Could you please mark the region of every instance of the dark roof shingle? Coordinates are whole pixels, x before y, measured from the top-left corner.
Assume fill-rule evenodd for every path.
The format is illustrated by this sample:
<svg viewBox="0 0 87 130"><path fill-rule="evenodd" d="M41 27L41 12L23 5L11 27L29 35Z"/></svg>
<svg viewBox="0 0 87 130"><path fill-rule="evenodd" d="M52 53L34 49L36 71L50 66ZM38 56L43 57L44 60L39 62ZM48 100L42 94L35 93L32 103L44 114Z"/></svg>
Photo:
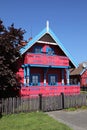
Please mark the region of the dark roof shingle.
<svg viewBox="0 0 87 130"><path fill-rule="evenodd" d="M83 67L83 63L82 63L80 64L79 64L78 68L76 68L70 69L70 75L80 75L80 73L84 70L82 69L86 69ZM83 62L86 63L87 65L87 62Z"/></svg>

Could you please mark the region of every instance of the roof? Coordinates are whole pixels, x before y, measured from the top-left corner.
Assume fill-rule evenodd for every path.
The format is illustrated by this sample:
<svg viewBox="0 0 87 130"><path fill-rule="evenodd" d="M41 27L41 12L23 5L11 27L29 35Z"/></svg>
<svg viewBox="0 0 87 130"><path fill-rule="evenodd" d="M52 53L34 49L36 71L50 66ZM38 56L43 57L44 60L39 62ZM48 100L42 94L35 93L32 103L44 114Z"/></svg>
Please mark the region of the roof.
<svg viewBox="0 0 87 130"><path fill-rule="evenodd" d="M75 60L71 55L66 49L63 45L58 38L54 33L49 27L49 23L47 21L47 25L45 29L44 29L35 37L33 39L20 49L21 56L22 55L31 47L42 37L46 34L48 34L53 38L56 43L61 49L69 59L74 66L75 67L79 66L78 65L75 61Z"/></svg>
<svg viewBox="0 0 87 130"><path fill-rule="evenodd" d="M87 63L85 62L80 64L79 64L78 68L76 68L70 69L70 73L71 77L73 75L82 75L87 69L87 67L84 67L84 63Z"/></svg>

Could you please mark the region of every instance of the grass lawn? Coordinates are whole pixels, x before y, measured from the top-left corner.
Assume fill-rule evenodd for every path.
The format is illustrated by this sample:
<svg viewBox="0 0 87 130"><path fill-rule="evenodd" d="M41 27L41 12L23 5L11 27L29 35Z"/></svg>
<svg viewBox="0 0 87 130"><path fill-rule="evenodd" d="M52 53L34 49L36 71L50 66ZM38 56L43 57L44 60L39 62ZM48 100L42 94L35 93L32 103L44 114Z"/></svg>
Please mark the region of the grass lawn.
<svg viewBox="0 0 87 130"><path fill-rule="evenodd" d="M69 127L61 123L60 123L47 115L46 113L40 112L34 112L30 113L25 113L15 114L3 116L4 117L0 118L0 130L71 130Z"/></svg>

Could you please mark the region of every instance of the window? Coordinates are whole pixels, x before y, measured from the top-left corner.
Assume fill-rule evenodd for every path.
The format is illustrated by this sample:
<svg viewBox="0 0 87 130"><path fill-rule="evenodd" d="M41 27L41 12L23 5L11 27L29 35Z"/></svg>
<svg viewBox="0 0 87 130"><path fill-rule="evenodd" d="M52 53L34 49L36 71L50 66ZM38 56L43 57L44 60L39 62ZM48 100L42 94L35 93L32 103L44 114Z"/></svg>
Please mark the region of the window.
<svg viewBox="0 0 87 130"><path fill-rule="evenodd" d="M73 79L70 79L70 83L72 86L73 82Z"/></svg>
<svg viewBox="0 0 87 130"><path fill-rule="evenodd" d="M49 75L49 85L57 85L57 75Z"/></svg>
<svg viewBox="0 0 87 130"><path fill-rule="evenodd" d="M53 49L49 47L49 48L46 49L47 54L49 55L53 55L54 54L54 50Z"/></svg>
<svg viewBox="0 0 87 130"><path fill-rule="evenodd" d="M35 46L34 51L34 53L41 53L41 46Z"/></svg>
<svg viewBox="0 0 87 130"><path fill-rule="evenodd" d="M40 75L34 74L35 75L31 75L31 85L34 86L38 86L40 81Z"/></svg>
<svg viewBox="0 0 87 130"><path fill-rule="evenodd" d="M75 77L74 82L74 84L77 84L77 79Z"/></svg>

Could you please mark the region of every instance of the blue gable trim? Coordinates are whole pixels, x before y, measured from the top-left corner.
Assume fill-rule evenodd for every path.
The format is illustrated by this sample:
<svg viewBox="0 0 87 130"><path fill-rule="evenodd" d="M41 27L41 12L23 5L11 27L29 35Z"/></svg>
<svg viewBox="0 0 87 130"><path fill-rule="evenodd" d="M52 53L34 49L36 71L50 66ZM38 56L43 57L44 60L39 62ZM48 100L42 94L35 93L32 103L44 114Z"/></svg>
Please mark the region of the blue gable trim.
<svg viewBox="0 0 87 130"><path fill-rule="evenodd" d="M65 48L63 45L53 32L49 27L49 30L46 29L46 28L43 30L34 38L22 48L20 50L21 56L23 54L33 45L43 36L47 33L54 39L57 44L63 51L72 63L76 68L78 65L75 61L74 59L70 54Z"/></svg>
<svg viewBox="0 0 87 130"><path fill-rule="evenodd" d="M83 69L80 74L81 76L87 69L87 67Z"/></svg>
<svg viewBox="0 0 87 130"><path fill-rule="evenodd" d="M39 40L46 32L46 27L44 30L43 29L41 33L40 33L28 43L22 48L20 50L21 55L25 53L34 43L35 45L35 42Z"/></svg>
<svg viewBox="0 0 87 130"><path fill-rule="evenodd" d="M21 66L24 67L22 68L30 66L31 67L42 67L45 68L43 67L52 68L69 68L69 66L58 66L46 65L34 64L25 64Z"/></svg>
<svg viewBox="0 0 87 130"><path fill-rule="evenodd" d="M55 40L58 45L63 51L73 64L77 69L77 67L78 65L74 59L67 50L56 36L51 29L49 29L49 33L54 40Z"/></svg>

